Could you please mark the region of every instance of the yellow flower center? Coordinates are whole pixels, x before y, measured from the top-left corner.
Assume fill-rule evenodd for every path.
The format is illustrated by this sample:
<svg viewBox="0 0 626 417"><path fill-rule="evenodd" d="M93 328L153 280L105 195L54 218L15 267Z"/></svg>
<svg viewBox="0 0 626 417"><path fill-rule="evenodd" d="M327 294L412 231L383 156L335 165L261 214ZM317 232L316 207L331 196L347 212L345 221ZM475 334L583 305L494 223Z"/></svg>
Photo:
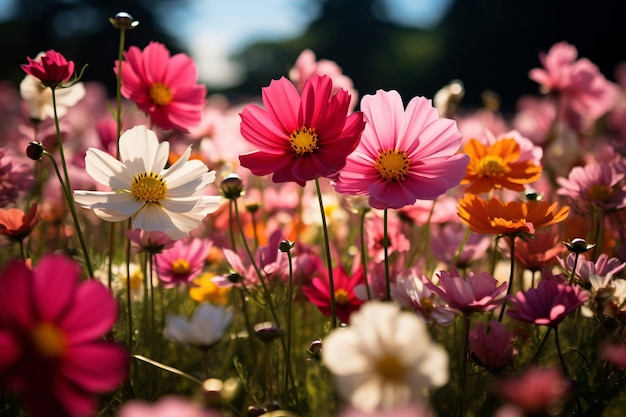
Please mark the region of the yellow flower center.
<svg viewBox="0 0 626 417"><path fill-rule="evenodd" d="M337 289L335 292L335 300L336 304L343 305L344 305L348 303L348 292L344 289Z"/></svg>
<svg viewBox="0 0 626 417"><path fill-rule="evenodd" d="M477 172L478 176L494 177L501 176L509 172L510 168L506 165L501 157L494 155L487 155L480 159L478 163Z"/></svg>
<svg viewBox="0 0 626 417"><path fill-rule="evenodd" d="M391 353L386 353L386 354L376 359L375 368L377 373L383 378L385 382L400 383L404 381L407 373L407 368L398 358L398 357Z"/></svg>
<svg viewBox="0 0 626 417"><path fill-rule="evenodd" d="M380 153L375 163L375 167L385 181L399 180L400 181L404 179L409 169L410 161L405 152L394 149L390 149Z"/></svg>
<svg viewBox="0 0 626 417"><path fill-rule="evenodd" d="M290 143L292 148L296 153L298 155L302 155L306 153L310 153L317 149L318 149L318 137L316 133L314 128L308 128L303 126L298 130L294 130L290 137Z"/></svg>
<svg viewBox="0 0 626 417"><path fill-rule="evenodd" d="M149 91L149 95L151 99L155 104L159 106L163 106L167 105L172 102L173 98L173 94L168 86L160 82L156 82L151 85Z"/></svg>
<svg viewBox="0 0 626 417"><path fill-rule="evenodd" d="M42 356L50 358L58 358L65 352L67 343L66 337L62 330L52 323L43 322L36 325L31 333L32 339L37 349Z"/></svg>
<svg viewBox="0 0 626 417"><path fill-rule="evenodd" d="M152 172L146 173L145 172L135 176L131 185L131 193L138 199L150 203L157 203L166 197L167 190L167 186L164 180L160 174L156 174Z"/></svg>
<svg viewBox="0 0 626 417"><path fill-rule="evenodd" d="M601 185L597 184L599 185L594 185L590 187L587 191L587 196L590 200L595 201L608 202L612 201L613 197L613 189L605 185Z"/></svg>
<svg viewBox="0 0 626 417"><path fill-rule="evenodd" d="M433 312L434 310L434 305L431 299L429 298L423 298L421 299L420 300L420 304L424 312L424 313L429 314Z"/></svg>
<svg viewBox="0 0 626 417"><path fill-rule="evenodd" d="M173 260L171 267L173 272L178 275L181 275L189 273L190 269L190 265L188 261L184 259L178 259L174 261Z"/></svg>
<svg viewBox="0 0 626 417"><path fill-rule="evenodd" d="M132 290L136 290L140 289L143 284L144 278L143 273L138 269L131 273L131 274L129 282L130 282L130 287Z"/></svg>

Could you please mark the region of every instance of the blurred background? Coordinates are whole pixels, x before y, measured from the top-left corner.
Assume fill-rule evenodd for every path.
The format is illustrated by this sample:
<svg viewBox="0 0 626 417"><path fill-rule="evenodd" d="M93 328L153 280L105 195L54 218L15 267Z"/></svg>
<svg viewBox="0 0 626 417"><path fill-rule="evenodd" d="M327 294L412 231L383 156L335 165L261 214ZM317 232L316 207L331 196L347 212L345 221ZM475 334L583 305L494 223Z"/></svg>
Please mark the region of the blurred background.
<svg viewBox="0 0 626 417"><path fill-rule="evenodd" d="M119 35L107 20L119 11L128 11L141 25L128 33L127 44L144 48L151 39L162 42L173 52L186 52L194 58L200 70L200 81L208 86L209 93L222 93L234 101L260 95L260 88L269 84L270 79L286 75L303 48L311 48L319 59L335 60L352 80L360 94L374 93L378 89L397 89L406 100L416 95L433 96L437 90L455 78L463 81L467 93L461 106L472 107L481 105L484 91L489 90L498 93L503 111L513 110L517 99L524 94L536 94L539 87L527 77L529 69L540 66L538 54L562 39L575 45L581 57L587 57L599 66L603 74L613 81L616 63L626 60L626 2L621 0L567 1L528 0L520 1L485 0L0 0L0 27L2 60L0 78L18 84L24 75L19 66L40 51L54 48L76 62L78 68L89 63L84 79L103 82L112 95L115 83L112 67L117 54Z"/></svg>

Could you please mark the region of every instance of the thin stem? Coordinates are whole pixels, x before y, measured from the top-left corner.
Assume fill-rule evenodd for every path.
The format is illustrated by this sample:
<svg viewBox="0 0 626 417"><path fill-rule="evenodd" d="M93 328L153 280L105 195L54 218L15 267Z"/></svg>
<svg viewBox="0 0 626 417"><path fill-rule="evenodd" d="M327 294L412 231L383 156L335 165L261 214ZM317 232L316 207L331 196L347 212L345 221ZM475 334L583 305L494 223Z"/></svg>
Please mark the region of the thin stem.
<svg viewBox="0 0 626 417"><path fill-rule="evenodd" d="M467 366L469 350L469 342L470 320L470 315L464 312L463 316L464 330L463 332L464 336L462 356L462 362L460 378L460 393L458 409L458 417L463 417L464 404L465 394L465 388L467 373Z"/></svg>
<svg viewBox="0 0 626 417"><path fill-rule="evenodd" d="M121 135L122 125L122 99L121 90L122 68L123 53L124 49L125 41L125 29L121 28L120 31L120 40L118 50L118 64L117 69L116 92L116 116L115 114L117 128L116 133L116 157L119 158L119 139Z"/></svg>
<svg viewBox="0 0 626 417"><path fill-rule="evenodd" d="M508 297L510 296L514 277L515 255L515 249L514 245L515 239L515 235L509 235L510 241L510 273L509 280L507 288L506 296L502 305L499 316L498 321L501 322L503 318L506 309L506 305L508 301Z"/></svg>
<svg viewBox="0 0 626 417"><path fill-rule="evenodd" d="M27 261L25 260L27 259L26 254L23 239L19 239L18 241L19 247L20 255L23 261Z"/></svg>
<svg viewBox="0 0 626 417"><path fill-rule="evenodd" d="M109 225L109 239L108 262L108 288L112 293L113 271L113 266L115 247L116 247L115 242L115 227L116 223L112 221Z"/></svg>
<svg viewBox="0 0 626 417"><path fill-rule="evenodd" d="M200 385L204 385L204 382L182 371L172 367L153 360L145 357L141 355L132 355L132 357L139 360L174 374L182 376Z"/></svg>
<svg viewBox="0 0 626 417"><path fill-rule="evenodd" d="M127 347L132 353L133 337L133 327L132 306L131 281L130 268L131 248L130 239L126 239L126 276L127 280L126 285L127 319L128 343ZM128 223L129 229L131 226L131 219L129 219Z"/></svg>
<svg viewBox="0 0 626 417"><path fill-rule="evenodd" d="M558 328L558 325L554 327L555 331L555 342L558 355L564 374L565 375L569 377L569 375L570 375L564 360L561 349L560 344Z"/></svg>
<svg viewBox="0 0 626 417"><path fill-rule="evenodd" d="M365 283L367 294L367 299L370 300L372 299L371 291L368 279L367 272L367 255L366 250L365 227L365 218L368 210L361 210L360 223L360 229L361 251L361 261L363 272L363 278Z"/></svg>
<svg viewBox="0 0 626 417"><path fill-rule="evenodd" d="M454 258L454 265L458 267L460 257L463 252L464 248L468 241L471 233L471 230L467 227L464 237L458 250Z"/></svg>
<svg viewBox="0 0 626 417"><path fill-rule="evenodd" d="M535 363L539 356L539 354L545 344L548 337L552 329L552 327L548 327L548 328L542 339L538 348L535 352L532 358L527 367L527 368L531 366Z"/></svg>
<svg viewBox="0 0 626 417"><path fill-rule="evenodd" d="M574 255L574 261L572 269L570 273L569 285L570 284L571 285L575 282L576 270L580 253L576 252Z"/></svg>
<svg viewBox="0 0 626 417"><path fill-rule="evenodd" d="M236 252L236 243L234 231L233 215L233 208L234 202L233 200L229 200L229 207L228 205L229 213L229 234L231 245L232 250Z"/></svg>
<svg viewBox="0 0 626 417"><path fill-rule="evenodd" d="M259 239L257 227L256 211L250 211L251 219L253 230L254 242L254 246L255 250L258 248L259 244Z"/></svg>
<svg viewBox="0 0 626 417"><path fill-rule="evenodd" d="M325 248L330 289L330 299L331 321L332 328L337 328L336 306L335 291L332 260L330 250L328 231L322 196L321 190L318 179L316 177L315 183L320 210Z"/></svg>
<svg viewBox="0 0 626 417"><path fill-rule="evenodd" d="M384 257L385 279L385 291L386 289L385 298L387 300L391 300L391 289L390 276L389 255L388 251L389 247L388 226L388 209L383 209L383 243Z"/></svg>
<svg viewBox="0 0 626 417"><path fill-rule="evenodd" d="M154 290L153 275L154 271L153 260L155 254L149 251L148 256L149 268L148 273L149 277L149 281L148 283L150 291L149 298L150 296L151 314L151 321L153 332L155 328L155 311Z"/></svg>
<svg viewBox="0 0 626 417"><path fill-rule="evenodd" d="M287 334L287 344L285 364L285 369L283 395L283 405L286 406L288 398L289 378L291 374L290 370L291 368L292 333L292 324L293 320L292 316L293 304L293 261L291 251L286 251L289 262L289 276L288 289Z"/></svg>

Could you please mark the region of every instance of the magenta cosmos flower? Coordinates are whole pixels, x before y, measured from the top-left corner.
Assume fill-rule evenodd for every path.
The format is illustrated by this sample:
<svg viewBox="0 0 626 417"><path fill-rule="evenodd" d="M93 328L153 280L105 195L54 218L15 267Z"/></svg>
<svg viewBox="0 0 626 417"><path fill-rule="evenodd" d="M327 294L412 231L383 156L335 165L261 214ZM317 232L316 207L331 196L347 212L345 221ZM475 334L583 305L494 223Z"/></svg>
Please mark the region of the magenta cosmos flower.
<svg viewBox="0 0 626 417"><path fill-rule="evenodd" d="M137 104L138 108L147 114L155 125L163 129L174 129L186 132L200 123L205 101L206 90L205 86L197 84L198 70L190 57L182 53L172 56L163 44L156 42L150 42L143 51L134 46L124 53L124 58L122 62L121 89L123 96ZM113 71L118 72L117 60Z"/></svg>
<svg viewBox="0 0 626 417"><path fill-rule="evenodd" d="M171 247L156 255L156 269L158 277L166 288L192 281L202 270L212 247L212 242L204 239L194 238L188 241L177 240Z"/></svg>
<svg viewBox="0 0 626 417"><path fill-rule="evenodd" d="M27 56L28 64L21 65L21 68L28 74L40 80L43 85L55 88L60 84L70 79L74 72L75 65L73 61L69 61L61 54L53 50L49 50L44 53L38 55L34 60Z"/></svg>
<svg viewBox="0 0 626 417"><path fill-rule="evenodd" d="M252 104L246 105L241 113L241 133L247 141L259 150L243 154L239 157L241 164L259 176L273 174L272 179L276 183L293 181L302 186L310 179L333 176L345 165L347 156L355 149L365 125L362 113L357 111L347 116L350 103L350 95L342 89L332 96L332 80L327 76L313 75L305 83L301 97L294 85L284 77L278 80L273 80L268 87L262 89L264 109Z"/></svg>
<svg viewBox="0 0 626 417"><path fill-rule="evenodd" d="M435 285L432 281L426 280L425 285L430 289L437 294L453 308L457 309L466 314L478 311L490 311L501 305L504 301L504 297L497 298L507 290L507 283L503 282L498 287L498 282L493 276L486 272L478 274L471 273L467 278L462 278L454 267L450 273L441 270L437 275L439 279L439 285Z"/></svg>
<svg viewBox="0 0 626 417"><path fill-rule="evenodd" d="M103 335L111 330L117 318L117 304L104 286L95 280L79 283L80 269L77 263L60 255L45 255L33 271L22 262L12 261L0 275L0 389L14 392L21 398L33 417L67 417L91 415L96 405L94 394L110 391L116 388L126 376L129 357L119 345L101 339Z"/></svg>
<svg viewBox="0 0 626 417"><path fill-rule="evenodd" d="M519 291L514 297L510 297L509 300L515 309L509 310L505 314L519 321L552 327L556 326L569 314L584 303L589 297L589 293L575 286L571 286L567 284L562 284L557 281L547 280L543 280L539 283L537 288L532 288L525 292Z"/></svg>
<svg viewBox="0 0 626 417"><path fill-rule="evenodd" d="M464 177L469 159L467 155L458 153L462 137L452 120L440 118L438 112L427 98L416 97L411 100L405 112L399 92L379 90L375 95L366 95L360 103L367 123L358 147L348 158L345 167L340 173L335 187L338 192L353 195L368 195L370 207L381 209L398 209L415 203L417 199L432 200L458 184Z"/></svg>
<svg viewBox="0 0 626 417"><path fill-rule="evenodd" d="M612 164L605 164L595 163L593 164L588 164L583 167L579 166L572 168L567 179L562 177L557 178L557 182L560 186L557 193L571 199L575 207L584 204L592 205L606 211L617 210L626 207L626 190L623 172L619 172Z"/></svg>

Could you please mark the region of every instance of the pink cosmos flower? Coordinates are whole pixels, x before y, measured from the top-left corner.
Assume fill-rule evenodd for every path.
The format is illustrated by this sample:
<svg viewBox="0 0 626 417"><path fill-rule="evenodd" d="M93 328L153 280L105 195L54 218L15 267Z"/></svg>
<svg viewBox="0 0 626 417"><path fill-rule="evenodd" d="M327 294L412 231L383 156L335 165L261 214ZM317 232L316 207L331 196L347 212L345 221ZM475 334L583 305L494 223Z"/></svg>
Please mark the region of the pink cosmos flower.
<svg viewBox="0 0 626 417"><path fill-rule="evenodd" d="M362 112L355 112L347 116L350 99L349 94L343 89L332 95L332 80L327 76L314 75L307 80L300 97L294 85L285 78L272 81L268 87L262 88L264 109L252 104L246 105L241 113L241 133L245 139L260 150L240 155L240 163L258 176L273 174L272 179L276 183L293 181L304 187L306 181L320 177L334 176L345 165L347 156L355 149L364 127Z"/></svg>
<svg viewBox="0 0 626 417"><path fill-rule="evenodd" d="M519 321L552 327L556 326L568 315L584 303L589 297L589 293L576 286L572 286L554 281L545 279L539 282L537 288L532 288L524 292L520 291L514 296L508 297L514 309L506 311L506 314Z"/></svg>
<svg viewBox="0 0 626 417"><path fill-rule="evenodd" d="M562 255L567 249L562 243L560 232L558 227L551 227L537 231L532 238L520 238L514 240L515 248L515 259L525 268L531 271L538 271L552 267L558 263L558 256ZM504 242L510 249L510 239L505 239Z"/></svg>
<svg viewBox="0 0 626 417"><path fill-rule="evenodd" d="M131 400L123 404L120 408L116 416L119 417L170 417L174 416L185 417L221 417L222 414L204 409L197 404L190 401L183 397L168 395L151 404L141 400Z"/></svg>
<svg viewBox="0 0 626 417"><path fill-rule="evenodd" d="M540 84L548 92L558 92L560 104L564 110L595 119L601 116L612 108L618 95L617 87L606 79L599 71L598 67L586 58L577 59L578 51L574 46L565 42L559 42L551 47L547 54L541 53L540 59L544 67L532 69L529 73L530 78Z"/></svg>
<svg viewBox="0 0 626 417"><path fill-rule="evenodd" d="M506 367L512 364L514 359L518 352L513 346L514 334L501 323L491 319L486 326L483 322L478 322L469 334L469 342L473 354L483 366L494 369Z"/></svg>
<svg viewBox="0 0 626 417"><path fill-rule="evenodd" d="M69 61L61 54L53 50L48 50L43 54L34 59L27 57L28 63L20 66L28 74L40 80L46 86L54 88L60 84L69 80L73 73L75 65L73 61Z"/></svg>
<svg viewBox="0 0 626 417"><path fill-rule="evenodd" d="M572 200L572 205L584 213L583 208L585 203L599 208L606 211L611 210L617 210L626 207L626 189L625 176L624 172L620 172L616 167L610 164L597 164L588 164L583 167L579 166L572 168L567 179L562 177L557 178L557 182L560 186L557 193L567 197Z"/></svg>
<svg viewBox="0 0 626 417"><path fill-rule="evenodd" d="M175 242L171 247L156 256L156 271L165 288L173 287L183 283L190 282L201 272L203 268L212 246L212 242L208 240L197 238L192 238L191 240L185 241L180 240Z"/></svg>
<svg viewBox="0 0 626 417"><path fill-rule="evenodd" d="M31 187L34 183L33 168L16 157L13 152L7 149L0 149L0 207L4 207L15 202L19 195Z"/></svg>
<svg viewBox="0 0 626 417"><path fill-rule="evenodd" d="M562 373L559 369L541 369L533 367L520 376L505 379L498 382L498 390L504 399L522 409L528 415L538 415L549 414L548 411L554 406L563 400L570 392L571 386L569 381Z"/></svg>
<svg viewBox="0 0 626 417"><path fill-rule="evenodd" d="M352 80L342 73L342 69L338 66L336 62L328 60L317 60L314 52L310 49L306 49L301 52L296 61L293 68L289 70L289 78L295 84L298 91L302 93L306 81L314 75L326 75L331 78L333 86L333 94L337 92L340 88L347 91L351 99L349 109L353 110L357 104L358 98L358 93L354 88Z"/></svg>
<svg viewBox="0 0 626 417"><path fill-rule="evenodd" d="M362 268L357 269L350 277L342 266L333 267L334 290L335 294L336 314L339 319L345 323L349 323L350 315L359 308L364 301L357 298L354 293L355 285L363 283L363 272ZM303 294L326 316L330 316L331 312L330 302L331 294L331 290L328 275L328 271L326 270L323 277L314 277L309 284L302 287Z"/></svg>
<svg viewBox="0 0 626 417"><path fill-rule="evenodd" d="M626 369L626 346L618 344L603 343L600 347L600 353L603 359L615 365L621 369Z"/></svg>
<svg viewBox="0 0 626 417"><path fill-rule="evenodd" d="M143 51L133 46L125 53L122 63L122 84L121 91L124 97L136 103L139 109L148 114L152 122L157 126L163 129L174 129L187 132L189 128L199 124L205 102L206 88L202 85L197 84L198 70L190 57L182 53L172 56L163 44L156 42L150 42ZM113 71L117 74L117 60Z"/></svg>
<svg viewBox="0 0 626 417"><path fill-rule="evenodd" d="M163 250L171 248L175 242L169 235L161 231L146 231L142 229L131 229L126 232L128 239L138 247L140 251L144 251L150 253L161 253Z"/></svg>
<svg viewBox="0 0 626 417"><path fill-rule="evenodd" d="M373 261L380 262L384 260L384 223L382 217L376 216L367 218L365 225L368 255ZM401 229L401 222L394 216L389 216L387 228L388 230L388 254L408 252L411 247L411 243Z"/></svg>
<svg viewBox="0 0 626 417"><path fill-rule="evenodd" d="M439 279L439 285L435 285L431 280L426 279L425 284L427 287L437 294L452 307L457 309L466 314L478 311L489 311L494 309L501 305L504 301L504 297L497 298L506 292L508 283L504 282L499 285L497 280L493 276L486 272L478 274L471 273L467 278L462 278L454 267L450 273L441 270L437 275Z"/></svg>
<svg viewBox="0 0 626 417"><path fill-rule="evenodd" d="M0 275L0 391L13 391L21 398L33 417L68 417L91 415L96 405L94 394L103 393L115 389L126 376L128 361L127 354L119 345L101 339L103 335L111 330L117 318L117 304L104 285L95 280L79 283L80 269L76 262L60 255L44 255L33 271L22 262L12 261Z"/></svg>
<svg viewBox="0 0 626 417"><path fill-rule="evenodd" d="M438 260L447 264L453 263L456 257L458 250L462 247L462 251L458 259L456 266L461 268L469 266L473 262L484 257L492 242L492 237L488 235L484 235L471 232L465 243L462 245L466 232L466 227L461 223L457 221L444 224L430 226L430 246L433 256Z"/></svg>
<svg viewBox="0 0 626 417"><path fill-rule="evenodd" d="M452 120L440 118L437 111L426 98L416 97L411 100L405 112L401 97L397 91L379 91L374 95L367 95L362 99L361 104L367 123L361 140L356 150L348 157L346 165L339 175L335 187L338 192L353 195L368 195L370 207L380 209L401 208L415 203L417 199L432 200L458 184L465 175L465 170L469 160L467 155L457 153L461 142L461 136Z"/></svg>
<svg viewBox="0 0 626 417"><path fill-rule="evenodd" d="M626 263L617 258L610 258L607 254L601 253L595 262L586 259L583 255L579 256L575 273L584 283L589 283L591 276L607 277L610 273L611 276L616 275L626 267ZM571 272L574 265L575 254L570 253L565 260L558 258L558 261L566 271Z"/></svg>

